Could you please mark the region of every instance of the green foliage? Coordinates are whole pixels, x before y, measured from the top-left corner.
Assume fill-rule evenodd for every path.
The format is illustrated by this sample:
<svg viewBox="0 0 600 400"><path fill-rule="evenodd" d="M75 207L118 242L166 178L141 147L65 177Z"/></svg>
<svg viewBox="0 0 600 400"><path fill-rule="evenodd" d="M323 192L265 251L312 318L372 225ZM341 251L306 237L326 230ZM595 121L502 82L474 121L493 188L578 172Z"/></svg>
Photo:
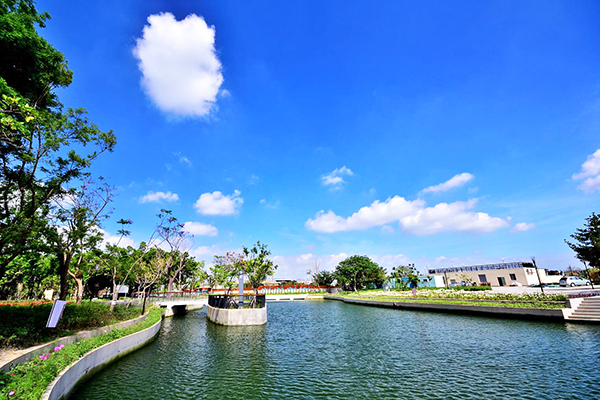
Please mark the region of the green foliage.
<svg viewBox="0 0 600 400"><path fill-rule="evenodd" d="M412 263L407 266L401 265L397 267L393 267L391 272L390 277L394 279L398 285L401 290L408 289L408 287L418 287L419 279L420 274ZM408 278L408 283L404 280L401 278Z"/></svg>
<svg viewBox="0 0 600 400"><path fill-rule="evenodd" d="M158 308L153 308L146 319L124 329L115 329L110 332L91 338L85 338L72 344L50 351L48 357L37 359L13 368L9 373L3 373L0 377L0 392L4 398L10 398L8 394L14 390L14 398L21 399L39 399L48 386L62 370L92 350L120 338L150 327L161 319L162 311Z"/></svg>
<svg viewBox="0 0 600 400"><path fill-rule="evenodd" d="M591 268L600 268L600 215L593 213L587 218L583 229L578 228L574 234L570 235L574 242L564 241L576 254L576 257L583 262L587 262Z"/></svg>
<svg viewBox="0 0 600 400"><path fill-rule="evenodd" d="M273 262L267 258L272 253L267 249L267 245L258 242L251 248L242 247L242 256L239 261L241 270L247 275L248 282L257 293L258 288L267 278L269 276L273 275L278 266L273 264Z"/></svg>
<svg viewBox="0 0 600 400"><path fill-rule="evenodd" d="M314 282L317 286L331 286L333 282L336 278L334 273L329 271L321 271L314 273L312 277Z"/></svg>
<svg viewBox="0 0 600 400"><path fill-rule="evenodd" d="M134 318L140 314L140 308L115 307L113 312L109 312L109 305L97 302L85 302L80 305L68 303L65 308L63 315L56 328L45 328L52 305L46 304L5 305L0 307L0 320L4 322L0 326L0 347L28 347L40 343L47 342L59 337L68 335L78 331L91 329L112 324L124 320Z"/></svg>
<svg viewBox="0 0 600 400"><path fill-rule="evenodd" d="M36 33L36 26L42 27L49 15L37 13L32 1L15 1L5 0L0 3L0 125L0 279L4 276L8 265L18 256L28 251L34 251L44 244L43 231L46 227L52 201L65 194L70 182L86 176L93 160L104 151L112 151L117 140L112 132L104 132L88 120L85 109L64 109L52 90L57 87L70 85L71 75L63 56Z"/></svg>
<svg viewBox="0 0 600 400"><path fill-rule="evenodd" d="M385 280L385 270L366 256L362 256L354 255L339 263L336 267L335 276L339 284L356 291L371 283L377 286L382 285Z"/></svg>

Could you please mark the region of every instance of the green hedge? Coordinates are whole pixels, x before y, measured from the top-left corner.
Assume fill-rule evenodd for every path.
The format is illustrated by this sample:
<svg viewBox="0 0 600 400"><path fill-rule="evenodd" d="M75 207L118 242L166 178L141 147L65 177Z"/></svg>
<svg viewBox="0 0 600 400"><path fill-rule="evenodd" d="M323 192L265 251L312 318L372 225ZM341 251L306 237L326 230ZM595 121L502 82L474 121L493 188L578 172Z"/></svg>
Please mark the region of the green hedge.
<svg viewBox="0 0 600 400"><path fill-rule="evenodd" d="M4 399L39 399L52 381L56 378L61 371L90 351L112 341L150 327L161 319L162 312L161 308L152 308L145 320L123 329L115 329L108 333L91 338L86 338L66 346L58 347L44 355L40 355L37 359L15 367L8 372L0 374L0 392Z"/></svg>
<svg viewBox="0 0 600 400"><path fill-rule="evenodd" d="M141 308L116 306L112 313L108 304L95 302L85 302L82 304L68 303L56 328L45 328L52 305L50 304L33 304L29 303L0 306L0 347L29 347L41 343L48 342L60 337L70 335L79 331L92 329L116 323L124 320L128 320L140 315Z"/></svg>

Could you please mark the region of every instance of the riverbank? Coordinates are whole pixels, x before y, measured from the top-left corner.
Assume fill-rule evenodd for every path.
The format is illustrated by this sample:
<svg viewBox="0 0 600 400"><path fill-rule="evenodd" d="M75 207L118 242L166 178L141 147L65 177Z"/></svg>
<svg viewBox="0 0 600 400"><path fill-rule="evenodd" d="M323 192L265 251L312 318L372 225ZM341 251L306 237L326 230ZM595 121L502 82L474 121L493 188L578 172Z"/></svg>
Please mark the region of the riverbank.
<svg viewBox="0 0 600 400"><path fill-rule="evenodd" d="M564 318L562 310L565 306L558 307L554 304L547 307L536 307L536 303L520 303L518 307L515 303L483 302L482 301L472 302L464 300L443 299L445 300L424 299L386 298L381 297L376 299L370 298L352 298L348 296L338 295L325 296L325 300L335 300L353 304L368 306L427 311L460 314L466 314L488 316L494 317L549 321L558 322L564 322Z"/></svg>

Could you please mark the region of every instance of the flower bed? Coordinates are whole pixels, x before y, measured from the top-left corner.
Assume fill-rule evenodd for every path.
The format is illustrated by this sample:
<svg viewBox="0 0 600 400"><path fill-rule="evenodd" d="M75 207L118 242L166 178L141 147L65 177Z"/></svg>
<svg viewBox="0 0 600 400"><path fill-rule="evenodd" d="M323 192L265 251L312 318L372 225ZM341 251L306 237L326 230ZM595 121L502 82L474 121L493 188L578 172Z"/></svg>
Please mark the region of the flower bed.
<svg viewBox="0 0 600 400"><path fill-rule="evenodd" d="M49 385L61 371L90 351L112 341L150 327L160 320L163 311L159 308L152 308L146 319L124 329L115 329L107 333L91 338L85 338L67 346L61 345L56 347L46 354L39 355L37 359L15 367L8 372L0 375L0 392L4 398L13 399L39 399Z"/></svg>

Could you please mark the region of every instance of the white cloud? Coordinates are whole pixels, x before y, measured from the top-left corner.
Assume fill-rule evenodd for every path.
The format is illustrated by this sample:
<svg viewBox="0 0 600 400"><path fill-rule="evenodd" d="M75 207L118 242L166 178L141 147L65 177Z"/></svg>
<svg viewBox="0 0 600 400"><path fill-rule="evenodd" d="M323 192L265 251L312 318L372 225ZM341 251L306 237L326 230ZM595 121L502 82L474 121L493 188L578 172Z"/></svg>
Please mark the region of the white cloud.
<svg viewBox="0 0 600 400"><path fill-rule="evenodd" d="M362 230L391 223L398 222L402 231L409 234L426 235L449 231L457 231L471 233L488 233L509 225L508 220L490 216L486 213L468 211L475 206L477 199L472 199L466 202L440 203L432 207L425 207L425 202L421 200L408 201L402 197L396 196L382 203L377 201L346 218L341 217L330 211L326 213L323 210L317 213L314 219L310 219L304 224L307 228L315 231L329 233L343 231Z"/></svg>
<svg viewBox="0 0 600 400"><path fill-rule="evenodd" d="M580 180L585 179L584 181L578 188L582 190L586 193L591 193L595 191L600 191L600 148L587 158L587 159L582 165L582 171L579 173L573 174L572 179L576 180Z"/></svg>
<svg viewBox="0 0 600 400"><path fill-rule="evenodd" d="M223 81L222 66L215 52L215 31L214 26L209 27L202 17L193 14L189 15L183 20L177 21L171 13L162 13L148 16L148 25L144 26L142 37L137 39L133 54L138 60L138 66L142 74L141 84L144 90L160 110L179 116L200 117L208 115L215 106L220 87Z"/></svg>
<svg viewBox="0 0 600 400"><path fill-rule="evenodd" d="M453 177L447 181L437 185L428 187L422 190L421 193L425 194L426 193L435 193L444 192L449 190L453 188L462 186L473 179L475 179L473 175L469 173L461 173L463 174L458 174Z"/></svg>
<svg viewBox="0 0 600 400"><path fill-rule="evenodd" d="M194 206L198 212L204 215L229 215L237 213L243 202L243 198L239 197L242 192L235 190L233 194L228 196L223 195L219 190L212 193L205 193L201 195L194 205Z"/></svg>
<svg viewBox="0 0 600 400"><path fill-rule="evenodd" d="M212 225L198 222L185 222L183 229L184 231L189 233L193 235L202 236L216 236L218 233L218 229Z"/></svg>
<svg viewBox="0 0 600 400"><path fill-rule="evenodd" d="M382 203L377 200L373 202L370 206L363 207L357 212L345 219L330 211L326 213L322 210L317 213L314 219L310 219L306 222L305 226L309 229L320 232L331 233L340 231L363 230L375 226L384 225L393 222L398 221L402 218L414 214L425 205L423 200L408 201L400 196L395 196Z"/></svg>
<svg viewBox="0 0 600 400"><path fill-rule="evenodd" d="M171 193L170 191L166 192L157 192L149 191L146 195L140 198L140 203L155 202L159 202L163 201L172 202L179 200L179 196L175 193Z"/></svg>
<svg viewBox="0 0 600 400"><path fill-rule="evenodd" d="M262 205L266 206L267 208L274 209L278 209L280 205L280 201L278 200L273 203L270 203L265 200L267 199L261 199L259 203Z"/></svg>
<svg viewBox="0 0 600 400"><path fill-rule="evenodd" d="M510 223L502 218L492 217L487 213L467 211L473 208L476 203L476 199L472 199L466 202L440 203L432 207L425 208L412 215L405 217L400 220L400 225L404 232L419 235L426 235L449 231L456 231L479 234L492 232L497 229L507 227Z"/></svg>
<svg viewBox="0 0 600 400"><path fill-rule="evenodd" d="M534 228L535 226L536 225L532 223L528 223L520 222L522 223L518 223L509 231L512 232L522 232L527 231Z"/></svg>
<svg viewBox="0 0 600 400"><path fill-rule="evenodd" d="M340 190L345 183L343 176L352 176L353 172L345 166L343 167L336 169L330 173L321 177L321 181L323 186L329 186L333 190Z"/></svg>

